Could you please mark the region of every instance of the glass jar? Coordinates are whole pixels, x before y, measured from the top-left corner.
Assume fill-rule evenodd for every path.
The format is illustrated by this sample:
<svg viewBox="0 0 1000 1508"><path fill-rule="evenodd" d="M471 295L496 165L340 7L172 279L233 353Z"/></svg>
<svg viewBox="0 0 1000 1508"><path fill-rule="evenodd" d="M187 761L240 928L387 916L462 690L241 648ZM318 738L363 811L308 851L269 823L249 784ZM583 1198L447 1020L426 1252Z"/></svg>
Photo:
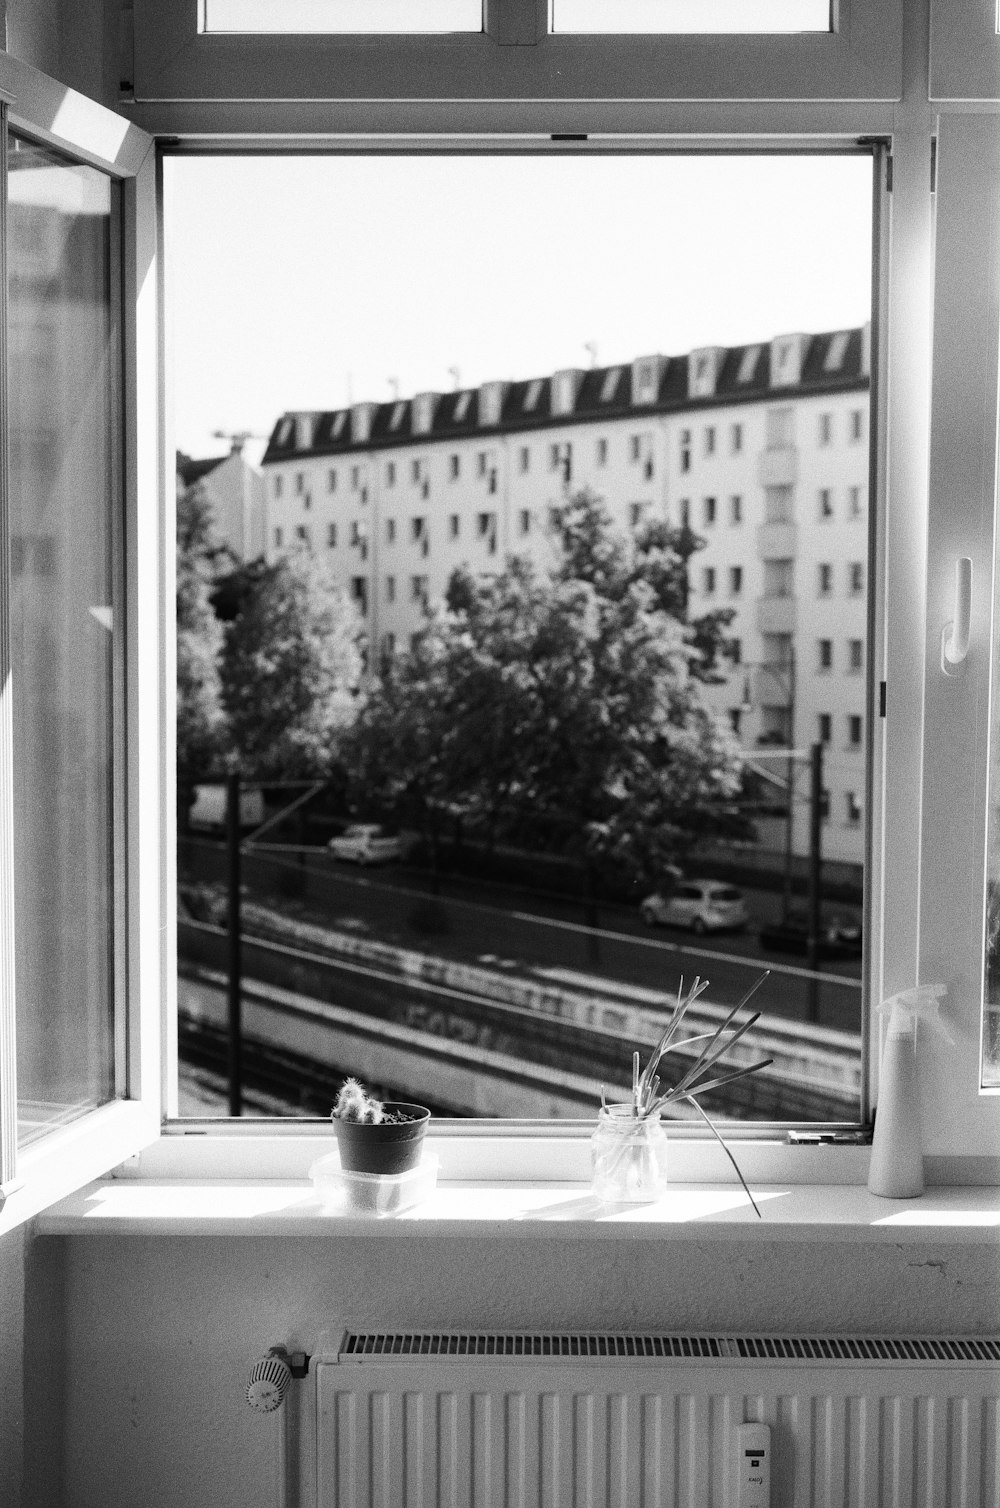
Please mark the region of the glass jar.
<svg viewBox="0 0 1000 1508"><path fill-rule="evenodd" d="M592 1192L603 1202L644 1202L657 1199L667 1191L667 1137L657 1112L644 1118L636 1118L631 1104L612 1104L601 1109L596 1130L591 1140Z"/></svg>

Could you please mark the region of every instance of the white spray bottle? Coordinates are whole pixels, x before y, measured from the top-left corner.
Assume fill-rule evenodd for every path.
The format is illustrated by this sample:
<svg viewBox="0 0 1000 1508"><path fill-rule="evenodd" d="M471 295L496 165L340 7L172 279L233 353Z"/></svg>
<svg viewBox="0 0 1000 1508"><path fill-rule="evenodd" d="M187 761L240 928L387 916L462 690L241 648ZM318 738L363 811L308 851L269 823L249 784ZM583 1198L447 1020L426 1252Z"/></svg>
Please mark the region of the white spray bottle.
<svg viewBox="0 0 1000 1508"><path fill-rule="evenodd" d="M922 1021L952 1043L939 1014L939 1001L947 993L944 985L932 984L907 989L882 1001L876 1010L888 1018L881 1054L878 1100L868 1182L869 1192L887 1198L910 1198L919 1196L924 1190L922 1139L916 1052L918 1022Z"/></svg>

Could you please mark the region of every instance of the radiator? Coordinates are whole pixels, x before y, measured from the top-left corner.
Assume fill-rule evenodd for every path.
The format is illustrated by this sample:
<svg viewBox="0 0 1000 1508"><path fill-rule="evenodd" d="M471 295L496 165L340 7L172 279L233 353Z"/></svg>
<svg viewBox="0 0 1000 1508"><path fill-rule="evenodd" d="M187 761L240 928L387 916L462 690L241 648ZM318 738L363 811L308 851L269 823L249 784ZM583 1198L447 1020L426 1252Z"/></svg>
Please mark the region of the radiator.
<svg viewBox="0 0 1000 1508"><path fill-rule="evenodd" d="M293 1508L737 1508L737 1427L753 1420L770 1425L771 1508L1000 1508L1000 1340L959 1338L793 1337L730 1335L463 1334L411 1333L346 1333L337 1346L313 1356L306 1381L293 1387L281 1497Z"/></svg>

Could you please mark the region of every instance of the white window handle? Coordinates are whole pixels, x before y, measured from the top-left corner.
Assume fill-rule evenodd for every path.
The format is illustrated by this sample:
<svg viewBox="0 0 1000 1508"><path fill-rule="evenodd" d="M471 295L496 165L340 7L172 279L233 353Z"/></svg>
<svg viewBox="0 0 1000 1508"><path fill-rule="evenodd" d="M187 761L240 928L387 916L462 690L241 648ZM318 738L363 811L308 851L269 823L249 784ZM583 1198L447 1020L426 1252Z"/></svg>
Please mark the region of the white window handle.
<svg viewBox="0 0 1000 1508"><path fill-rule="evenodd" d="M944 625L942 632L941 651L941 665L943 673L950 675L957 674L968 653L970 635L972 581L972 560L968 557L959 557L956 562L954 619Z"/></svg>

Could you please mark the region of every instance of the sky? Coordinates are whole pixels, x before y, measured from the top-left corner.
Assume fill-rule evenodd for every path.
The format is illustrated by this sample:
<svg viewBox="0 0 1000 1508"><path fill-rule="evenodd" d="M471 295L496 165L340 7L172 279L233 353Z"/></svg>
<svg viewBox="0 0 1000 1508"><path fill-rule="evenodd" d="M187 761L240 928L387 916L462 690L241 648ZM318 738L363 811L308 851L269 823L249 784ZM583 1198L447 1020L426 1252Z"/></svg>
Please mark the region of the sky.
<svg viewBox="0 0 1000 1508"><path fill-rule="evenodd" d="M869 318L871 291L871 159L863 156L365 156L330 157L168 157L165 182L168 321L177 445L193 457L224 453L228 446L212 432L246 430L266 438L279 414L470 386L492 379L524 378L592 364L604 365L655 352L674 356L704 345L735 345L795 331L813 332L851 327ZM247 446L250 459L260 458L264 438Z"/></svg>

